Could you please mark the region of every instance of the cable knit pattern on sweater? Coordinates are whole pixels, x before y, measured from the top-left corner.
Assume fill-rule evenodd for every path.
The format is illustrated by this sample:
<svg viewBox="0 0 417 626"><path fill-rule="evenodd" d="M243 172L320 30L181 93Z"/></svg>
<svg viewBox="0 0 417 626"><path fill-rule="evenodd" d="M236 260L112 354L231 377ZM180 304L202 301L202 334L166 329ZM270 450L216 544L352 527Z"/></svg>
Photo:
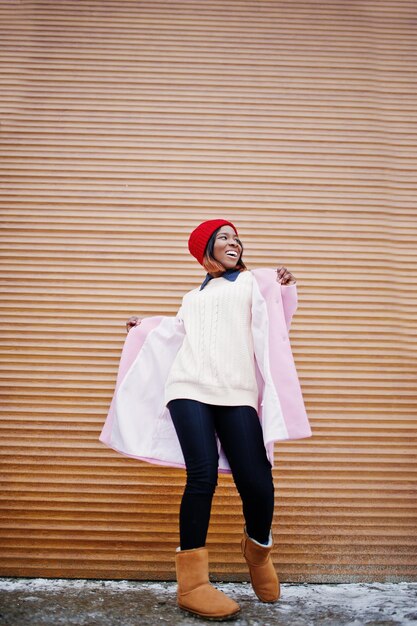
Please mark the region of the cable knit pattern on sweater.
<svg viewBox="0 0 417 626"><path fill-rule="evenodd" d="M201 291L197 288L185 294L178 314L184 321L185 335L183 343L171 367L165 387L165 404L176 398L189 398L212 404L229 405L248 405L258 409L258 390L255 371L255 361L251 328L252 273L247 270L240 273L235 281L230 281L220 277L211 279Z"/></svg>

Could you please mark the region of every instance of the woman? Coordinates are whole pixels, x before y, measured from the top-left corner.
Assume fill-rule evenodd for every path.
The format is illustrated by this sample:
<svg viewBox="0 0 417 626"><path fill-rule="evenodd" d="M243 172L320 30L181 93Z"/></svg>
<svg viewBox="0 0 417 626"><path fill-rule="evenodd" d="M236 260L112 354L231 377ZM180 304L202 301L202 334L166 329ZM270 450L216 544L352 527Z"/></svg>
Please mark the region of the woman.
<svg viewBox="0 0 417 626"><path fill-rule="evenodd" d="M272 522L274 508L273 459L273 440L308 437L311 432L299 389L293 379L294 394L287 394L285 377L289 373L296 378L294 366L288 355L289 346L283 343L278 351L274 328L284 325L289 329L292 314L285 310L285 297L271 286L271 270L248 270L242 259L243 247L236 228L229 220L217 219L204 222L194 229L188 240L189 251L208 272L201 286L185 294L173 328L166 320L158 318L153 327L146 328L142 344L125 357L125 370L119 372L110 427L100 440L125 454L149 461L186 467L187 477L179 514L180 546L176 549L175 560L178 588L178 607L202 617L220 620L232 617L241 610L237 603L209 583L206 541L213 496L217 485L218 471L231 471L241 499L245 521L241 549L249 568L252 585L257 596L262 602L275 602L280 596L279 582L270 554L273 547ZM157 414L146 451L142 440L133 445L133 415L144 415L152 410ZM156 376L144 381L150 370L156 372L164 385L164 414L155 405L156 390L149 392ZM264 334L268 334L269 350L287 355L285 374L274 371L274 359L266 347ZM295 278L284 266L276 270L276 282L283 286L295 285ZM181 451L181 462L175 462L173 453L167 442L172 436L173 428ZM127 321L127 331L137 332L138 325L149 324L149 318L141 320L134 316ZM137 392L138 380L143 380L141 394ZM285 332L279 336L282 343L288 339ZM142 433L146 431L144 417Z"/></svg>

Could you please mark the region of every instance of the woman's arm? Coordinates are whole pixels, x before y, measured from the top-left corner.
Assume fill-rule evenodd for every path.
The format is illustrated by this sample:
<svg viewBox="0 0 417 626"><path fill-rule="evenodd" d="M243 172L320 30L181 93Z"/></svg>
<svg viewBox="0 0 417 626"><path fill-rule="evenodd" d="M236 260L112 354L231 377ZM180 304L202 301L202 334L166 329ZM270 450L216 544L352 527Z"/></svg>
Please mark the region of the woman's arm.
<svg viewBox="0 0 417 626"><path fill-rule="evenodd" d="M297 308L298 300L297 290L295 277L288 271L286 267L282 266L277 269L277 280L281 286L281 291L283 306L287 328L288 332L290 329L292 318Z"/></svg>

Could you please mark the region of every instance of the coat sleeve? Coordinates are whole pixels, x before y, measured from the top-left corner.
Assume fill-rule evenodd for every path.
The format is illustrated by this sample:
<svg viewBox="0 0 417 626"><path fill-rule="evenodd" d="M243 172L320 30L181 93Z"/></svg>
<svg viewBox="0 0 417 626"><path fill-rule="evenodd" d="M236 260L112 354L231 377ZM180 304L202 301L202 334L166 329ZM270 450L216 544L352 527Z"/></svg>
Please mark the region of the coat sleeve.
<svg viewBox="0 0 417 626"><path fill-rule="evenodd" d="M283 306L286 323L288 331L290 330L292 318L297 308L298 302L297 288L296 284L288 285L281 285L281 290Z"/></svg>

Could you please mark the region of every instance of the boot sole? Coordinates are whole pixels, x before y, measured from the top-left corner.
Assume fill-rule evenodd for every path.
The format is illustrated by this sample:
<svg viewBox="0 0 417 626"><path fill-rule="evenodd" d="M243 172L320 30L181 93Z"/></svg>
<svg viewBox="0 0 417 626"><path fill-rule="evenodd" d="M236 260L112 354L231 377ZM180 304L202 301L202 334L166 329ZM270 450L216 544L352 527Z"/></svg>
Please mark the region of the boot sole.
<svg viewBox="0 0 417 626"><path fill-rule="evenodd" d="M200 617L207 620L218 621L225 621L231 619L237 615L241 611L240 607L238 610L233 613L226 616L215 616L197 612L178 604L178 606L181 610L193 615Z"/></svg>

